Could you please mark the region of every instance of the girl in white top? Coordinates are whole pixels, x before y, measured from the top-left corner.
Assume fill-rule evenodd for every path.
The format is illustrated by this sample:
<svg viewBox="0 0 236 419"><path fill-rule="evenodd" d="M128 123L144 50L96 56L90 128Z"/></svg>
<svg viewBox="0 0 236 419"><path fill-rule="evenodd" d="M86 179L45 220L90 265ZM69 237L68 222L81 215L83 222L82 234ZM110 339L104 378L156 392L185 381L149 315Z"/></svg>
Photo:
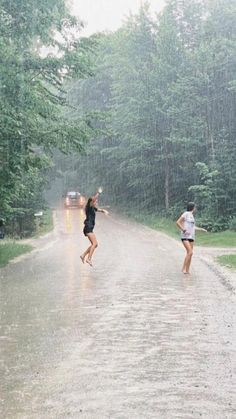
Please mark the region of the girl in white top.
<svg viewBox="0 0 236 419"><path fill-rule="evenodd" d="M189 202L187 206L187 211L183 213L180 217L176 222L177 226L180 228L181 232L181 239L184 246L186 250L186 256L184 260L182 271L185 274L189 274L189 271L192 257L193 253L193 245L195 238L195 230L207 232L207 230L196 226L195 223L194 215L193 214L195 209L195 205L193 202Z"/></svg>

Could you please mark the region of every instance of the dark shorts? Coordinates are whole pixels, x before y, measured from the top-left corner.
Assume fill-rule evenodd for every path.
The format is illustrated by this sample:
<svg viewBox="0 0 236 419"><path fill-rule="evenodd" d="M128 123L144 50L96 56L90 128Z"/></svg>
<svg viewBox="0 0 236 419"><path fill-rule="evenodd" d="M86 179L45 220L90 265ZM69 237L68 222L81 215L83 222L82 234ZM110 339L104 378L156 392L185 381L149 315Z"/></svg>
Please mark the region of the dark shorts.
<svg viewBox="0 0 236 419"><path fill-rule="evenodd" d="M185 241L194 242L194 239L191 239L183 238L180 240Z"/></svg>
<svg viewBox="0 0 236 419"><path fill-rule="evenodd" d="M85 226L83 230L84 235L87 236L87 234L92 233L93 233L93 227L87 226Z"/></svg>

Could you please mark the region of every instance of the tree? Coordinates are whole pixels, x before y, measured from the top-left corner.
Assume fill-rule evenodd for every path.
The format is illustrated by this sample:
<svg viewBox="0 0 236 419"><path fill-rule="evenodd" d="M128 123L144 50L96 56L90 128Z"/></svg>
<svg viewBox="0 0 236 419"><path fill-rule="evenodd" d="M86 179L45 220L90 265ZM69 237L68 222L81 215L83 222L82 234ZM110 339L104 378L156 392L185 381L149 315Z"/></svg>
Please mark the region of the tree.
<svg viewBox="0 0 236 419"><path fill-rule="evenodd" d="M105 188L116 204L123 206L131 205L137 209L174 215L185 206L185 202L194 196L200 202L200 215L214 218L220 229L223 223L216 221L223 217L225 228L236 207L236 166L234 162L235 151L236 113L235 99L236 87L234 70L236 66L236 9L233 1L181 0L170 0L163 11L155 20L150 18L147 6L143 6L137 16L130 16L122 27L115 34L103 35L102 44L98 45L96 75L92 80L76 83L80 93L75 100L78 107L83 103L86 111L102 112L96 125L99 129L88 151L88 156L79 158L78 170L85 183L88 172L93 173L95 180L104 183ZM206 167L212 177L211 182L207 183L199 174L200 165Z"/></svg>
<svg viewBox="0 0 236 419"><path fill-rule="evenodd" d="M0 149L1 153L0 184L0 192L1 196L0 211L10 217L16 217L23 214L32 215L42 202L42 192L45 187L46 181L45 172L51 167L50 156L53 149L58 148L64 152L69 152L73 150L80 151L91 134L91 130L85 118L79 118L69 121L65 113L71 111L66 98L65 82L74 77L88 77L91 73L91 69L88 52L93 47L93 43L86 39L76 39L71 35L80 29L81 23L69 14L64 1L60 0L36 0L9 2L1 0L0 9L0 94ZM50 54L42 54L50 48L54 48L54 52Z"/></svg>

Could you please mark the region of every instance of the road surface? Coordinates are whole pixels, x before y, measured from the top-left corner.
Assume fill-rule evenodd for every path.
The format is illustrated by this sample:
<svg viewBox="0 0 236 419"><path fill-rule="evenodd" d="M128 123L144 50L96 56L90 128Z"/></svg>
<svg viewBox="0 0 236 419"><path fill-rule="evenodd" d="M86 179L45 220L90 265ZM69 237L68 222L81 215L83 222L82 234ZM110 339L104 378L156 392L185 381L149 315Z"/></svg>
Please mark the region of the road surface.
<svg viewBox="0 0 236 419"><path fill-rule="evenodd" d="M209 267L200 253L194 255L191 276L184 275L180 272L184 253L181 243L148 228L116 216L97 215L96 229L99 245L94 257L94 267L81 263L79 256L87 245L87 240L82 234L83 214L81 210L57 210L55 232L37 241L38 249L0 270L0 306L1 318L0 349L1 388L0 395L0 417L6 419L63 419L67 418L96 419L178 419L204 418L209 419L236 419L236 296L234 287L229 286L222 276Z"/></svg>

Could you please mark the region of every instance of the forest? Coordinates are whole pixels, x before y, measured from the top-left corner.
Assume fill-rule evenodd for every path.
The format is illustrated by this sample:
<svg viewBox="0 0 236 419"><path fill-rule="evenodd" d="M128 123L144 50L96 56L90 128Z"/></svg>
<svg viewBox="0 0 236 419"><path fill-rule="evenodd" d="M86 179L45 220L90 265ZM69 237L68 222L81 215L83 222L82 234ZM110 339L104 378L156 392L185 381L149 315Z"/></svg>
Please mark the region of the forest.
<svg viewBox="0 0 236 419"><path fill-rule="evenodd" d="M13 2L1 1L0 12L0 109L0 161L0 214L8 219L23 223L32 219L35 211L42 207L44 191L57 178L61 178L62 190L79 186L85 195L92 193L99 184L103 186L105 199L117 210L131 209L150 214L161 214L174 219L183 211L188 201L196 201L199 223L213 232L236 228L236 0L168 0L162 13L152 16L147 2L141 7L138 15L129 15L120 29L115 32L101 33L85 38L78 36L83 23L71 16L63 0L18 1ZM49 48L54 52L42 53Z"/></svg>
<svg viewBox="0 0 236 419"><path fill-rule="evenodd" d="M86 119L79 116L68 122L67 114L70 110L66 99L67 95L65 84L71 79L77 80L92 75L91 65L89 61L90 52L93 48L93 39L79 39L77 35L82 23L70 14L64 0L20 0L10 1L0 0L0 7L0 190L0 216L6 223L9 231L20 235L33 231L35 224L34 213L46 205L43 198L44 190L48 187L54 171L52 155L55 149L65 153L80 152L84 144L90 137L91 129Z"/></svg>

